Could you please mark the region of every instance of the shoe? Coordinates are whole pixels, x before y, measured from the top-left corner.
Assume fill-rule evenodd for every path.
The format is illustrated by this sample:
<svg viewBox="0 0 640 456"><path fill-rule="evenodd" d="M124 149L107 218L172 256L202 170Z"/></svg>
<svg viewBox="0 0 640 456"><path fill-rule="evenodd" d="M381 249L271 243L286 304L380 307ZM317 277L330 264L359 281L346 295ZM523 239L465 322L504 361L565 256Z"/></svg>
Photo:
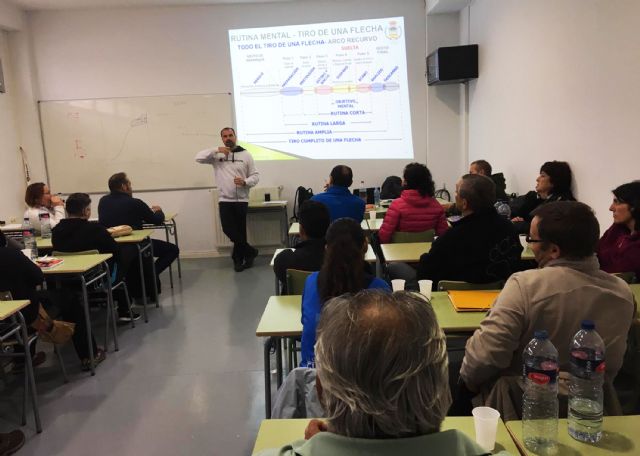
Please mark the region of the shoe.
<svg viewBox="0 0 640 456"><path fill-rule="evenodd" d="M99 348L98 348L96 352L95 354L94 352L94 364L96 368L101 362L103 362L106 358L106 353L103 349ZM90 358L86 358L81 361L83 371L90 371Z"/></svg>
<svg viewBox="0 0 640 456"><path fill-rule="evenodd" d="M234 261L234 269L236 272L240 272L244 270L245 269L245 265L243 265L243 263L239 261Z"/></svg>
<svg viewBox="0 0 640 456"><path fill-rule="evenodd" d="M124 324L129 323L132 321L137 321L141 319L141 315L139 313L135 312L132 311L131 316L128 312L118 316L117 322L120 324L120 323Z"/></svg>
<svg viewBox="0 0 640 456"><path fill-rule="evenodd" d="M34 368L42 364L46 361L46 352L37 352L32 358L32 364ZM24 373L24 368L25 366L23 358L18 361L14 361L14 363L11 372L15 374L20 374ZM3 454L0 451L0 456Z"/></svg>
<svg viewBox="0 0 640 456"><path fill-rule="evenodd" d="M259 252L257 249L253 249L253 252L249 254L247 258L245 259L244 268L250 268L253 266L255 258L257 257Z"/></svg>
<svg viewBox="0 0 640 456"><path fill-rule="evenodd" d="M16 452L24 445L25 441L25 437L24 433L20 430L14 430L8 433L0 433L0 456L10 455Z"/></svg>

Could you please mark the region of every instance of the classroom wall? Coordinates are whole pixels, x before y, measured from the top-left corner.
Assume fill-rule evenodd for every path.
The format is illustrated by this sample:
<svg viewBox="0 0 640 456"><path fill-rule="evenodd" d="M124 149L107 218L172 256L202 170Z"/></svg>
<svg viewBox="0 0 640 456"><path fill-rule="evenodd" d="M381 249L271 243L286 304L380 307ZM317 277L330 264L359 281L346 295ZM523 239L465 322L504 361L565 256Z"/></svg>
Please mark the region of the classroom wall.
<svg viewBox="0 0 640 456"><path fill-rule="evenodd" d="M640 39L637 32L640 2L629 0L569 0L541 2L537 0L475 0L470 7L470 42L480 44L479 79L469 85L469 160L485 158L498 170L505 173L508 191L524 192L533 189L540 165L545 161L555 159L569 161L574 172L576 196L596 209L602 231L612 223L608 209L612 197L610 190L621 183L639 178L640 110L640 57Z"/></svg>
<svg viewBox="0 0 640 456"><path fill-rule="evenodd" d="M8 41L8 32L0 29L0 59L2 63L5 81L6 93L0 93L0 184L2 192L0 199L0 219L8 223L21 220L24 211L22 202L24 197L25 181L20 156L18 152L18 129L16 119L16 113L15 86L13 76L13 63L10 57Z"/></svg>
<svg viewBox="0 0 640 456"><path fill-rule="evenodd" d="M404 16L408 58L414 145L417 161L425 162L426 154L425 7L423 0L410 0L399 2L350 0L338 3L328 0L313 2L115 9L100 10L44 11L28 13L28 25L31 30L34 66L32 73L37 75L33 94L43 100L219 92L232 91L227 36L228 28L239 28L395 16ZM213 210L210 190L163 192L144 194L143 199L180 213L182 251L188 254L215 253L212 230ZM337 163L332 161L292 162L258 162L262 186L285 185L284 196L291 201L297 185L309 186L319 192L332 167ZM392 174L400 175L407 160L369 161L344 161L354 169L354 181L364 180L367 185L380 185L385 177ZM41 154L31 158L33 169L44 170ZM186 160L192 160L196 151L182 151ZM35 132L25 132L24 140L33 139ZM220 126L212 126L212 131L218 131Z"/></svg>

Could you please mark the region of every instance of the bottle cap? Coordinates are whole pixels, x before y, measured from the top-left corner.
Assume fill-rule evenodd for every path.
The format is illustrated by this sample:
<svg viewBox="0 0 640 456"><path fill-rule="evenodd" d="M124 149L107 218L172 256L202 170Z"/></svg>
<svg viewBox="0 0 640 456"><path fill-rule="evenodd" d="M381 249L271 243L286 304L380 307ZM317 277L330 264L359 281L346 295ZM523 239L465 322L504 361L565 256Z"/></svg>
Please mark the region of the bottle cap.
<svg viewBox="0 0 640 456"><path fill-rule="evenodd" d="M595 323L591 320L583 320L581 324L581 329L586 330L594 330L595 328Z"/></svg>
<svg viewBox="0 0 640 456"><path fill-rule="evenodd" d="M536 330L534 333L534 338L544 340L548 339L548 334L547 330Z"/></svg>

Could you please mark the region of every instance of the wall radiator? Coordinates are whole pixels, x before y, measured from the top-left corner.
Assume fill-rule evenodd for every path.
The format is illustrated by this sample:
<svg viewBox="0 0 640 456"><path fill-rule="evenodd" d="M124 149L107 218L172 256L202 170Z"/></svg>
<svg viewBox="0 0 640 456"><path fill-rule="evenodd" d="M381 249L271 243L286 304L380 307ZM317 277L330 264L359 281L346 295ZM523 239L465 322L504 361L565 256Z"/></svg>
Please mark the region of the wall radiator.
<svg viewBox="0 0 640 456"><path fill-rule="evenodd" d="M260 212L258 213L249 213L247 219L247 229L248 241L251 245L258 246L281 246L281 214L276 212ZM215 243L216 247L221 248L231 248L232 244L228 237L224 234L220 223L218 207L218 201L219 193L218 189L214 189L212 193L213 197L214 211ZM259 195L263 201L265 193L270 193L272 200L279 200L280 196L281 188L277 187L259 187L251 190L250 198L258 200Z"/></svg>

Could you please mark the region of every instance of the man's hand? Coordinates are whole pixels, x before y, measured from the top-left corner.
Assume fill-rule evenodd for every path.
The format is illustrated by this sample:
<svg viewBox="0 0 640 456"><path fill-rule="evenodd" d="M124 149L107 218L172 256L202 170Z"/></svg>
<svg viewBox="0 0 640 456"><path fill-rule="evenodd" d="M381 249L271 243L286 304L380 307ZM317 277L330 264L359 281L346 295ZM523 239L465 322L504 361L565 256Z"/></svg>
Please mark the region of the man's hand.
<svg viewBox="0 0 640 456"><path fill-rule="evenodd" d="M244 186L246 185L246 181L242 178L237 176L234 179L234 184L237 186Z"/></svg>
<svg viewBox="0 0 640 456"><path fill-rule="evenodd" d="M223 153L225 156L226 158L231 151L232 150L228 147L224 146L221 146L217 149L219 153Z"/></svg>
<svg viewBox="0 0 640 456"><path fill-rule="evenodd" d="M521 217L515 217L510 220L515 223L518 222L522 222L525 220Z"/></svg>
<svg viewBox="0 0 640 456"><path fill-rule="evenodd" d="M51 198L51 205L52 207L65 205L64 204L64 202L59 196L55 195L52 195Z"/></svg>
<svg viewBox="0 0 640 456"><path fill-rule="evenodd" d="M151 210L154 212L158 212L162 211L161 207L156 205L152 205L154 206L151 206Z"/></svg>
<svg viewBox="0 0 640 456"><path fill-rule="evenodd" d="M325 422L317 419L312 419L305 430L305 440L308 440L318 433L321 432L325 432L328 430L327 426Z"/></svg>

